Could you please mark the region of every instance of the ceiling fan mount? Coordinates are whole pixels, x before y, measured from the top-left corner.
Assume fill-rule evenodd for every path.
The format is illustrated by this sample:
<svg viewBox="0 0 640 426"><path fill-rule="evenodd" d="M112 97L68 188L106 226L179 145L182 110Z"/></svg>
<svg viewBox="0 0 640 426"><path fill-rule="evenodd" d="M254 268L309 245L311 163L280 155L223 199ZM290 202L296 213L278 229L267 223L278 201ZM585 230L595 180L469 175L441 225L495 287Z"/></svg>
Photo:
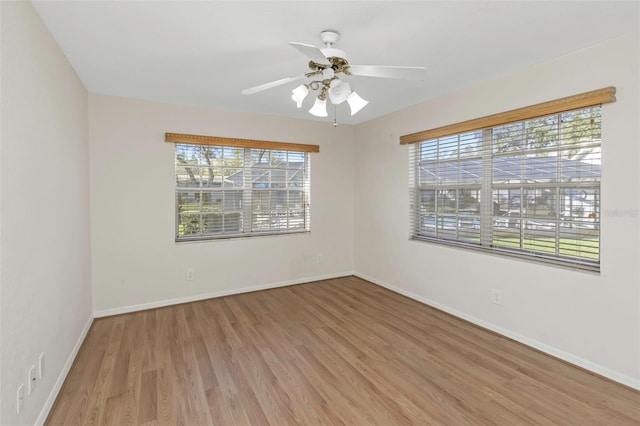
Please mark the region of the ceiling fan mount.
<svg viewBox="0 0 640 426"><path fill-rule="evenodd" d="M346 62L346 53L339 49L333 47L333 46L339 38L339 33L331 30L326 30L320 33L320 37L322 41L325 45L325 48L321 48L320 50L325 57L328 58L334 57L343 58Z"/></svg>
<svg viewBox="0 0 640 426"><path fill-rule="evenodd" d="M320 37L322 41L327 47L331 47L331 45L335 44L339 37L340 36L338 32L331 30L325 30L320 33Z"/></svg>

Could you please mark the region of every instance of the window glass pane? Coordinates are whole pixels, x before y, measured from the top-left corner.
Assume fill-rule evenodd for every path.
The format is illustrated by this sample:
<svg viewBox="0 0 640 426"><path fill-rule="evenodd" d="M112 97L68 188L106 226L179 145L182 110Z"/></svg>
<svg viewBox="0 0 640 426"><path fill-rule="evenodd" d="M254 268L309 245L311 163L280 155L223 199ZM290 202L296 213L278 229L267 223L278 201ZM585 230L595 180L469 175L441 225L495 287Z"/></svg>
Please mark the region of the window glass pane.
<svg viewBox="0 0 640 426"><path fill-rule="evenodd" d="M520 189L495 189L493 192L493 215L502 216L509 212L515 212L519 216L522 202L521 191Z"/></svg>
<svg viewBox="0 0 640 426"><path fill-rule="evenodd" d="M287 171L287 187L293 189L301 189L304 184L304 178L305 174L303 169L291 169Z"/></svg>
<svg viewBox="0 0 640 426"><path fill-rule="evenodd" d="M176 194L178 211L182 213L191 212L199 212L201 207L200 203L201 199L201 192L187 191L178 191Z"/></svg>
<svg viewBox="0 0 640 426"><path fill-rule="evenodd" d="M218 168L208 167L203 167L200 169L201 175L201 183L203 188L220 188L222 184L222 169Z"/></svg>
<svg viewBox="0 0 640 426"><path fill-rule="evenodd" d="M243 170L232 168L226 168L221 170L222 176L222 184L223 188L228 189L243 188L243 179L242 181L243 174Z"/></svg>
<svg viewBox="0 0 640 426"><path fill-rule="evenodd" d="M270 225L272 229L286 230L288 227L288 212L278 210L271 213L271 220Z"/></svg>
<svg viewBox="0 0 640 426"><path fill-rule="evenodd" d="M437 182L437 163L433 162L426 162L421 165L418 171L419 174L418 179L419 184L429 184Z"/></svg>
<svg viewBox="0 0 640 426"><path fill-rule="evenodd" d="M213 146L201 146L200 149L199 163L202 165L206 165L216 167L222 166L222 148Z"/></svg>
<svg viewBox="0 0 640 426"><path fill-rule="evenodd" d="M195 188L200 187L201 175L200 177L201 172L200 168L196 167L180 166L176 166L176 183L177 187L182 188Z"/></svg>
<svg viewBox="0 0 640 426"><path fill-rule="evenodd" d="M289 224L288 222L289 229L303 229L305 222L304 210L299 209L295 209L289 212L289 218Z"/></svg>
<svg viewBox="0 0 640 426"><path fill-rule="evenodd" d="M453 159L458 157L459 150L459 146L458 135L454 135L452 136L439 138L438 143L438 160L444 160Z"/></svg>
<svg viewBox="0 0 640 426"><path fill-rule="evenodd" d="M436 170L436 179L438 183L445 184L454 184L459 182L459 175L458 173L460 165L456 160L451 162L441 162L437 164Z"/></svg>
<svg viewBox="0 0 640 426"><path fill-rule="evenodd" d="M482 142L482 131L473 131L475 132L464 133L460 135L460 147L459 149L461 158L466 157L473 157L477 156L481 154Z"/></svg>
<svg viewBox="0 0 640 426"><path fill-rule="evenodd" d="M185 236L198 235L201 233L200 228L200 221L201 219L200 214L195 213L180 213L178 216L178 236Z"/></svg>
<svg viewBox="0 0 640 426"><path fill-rule="evenodd" d="M285 188L288 186L287 181L287 169L275 169L271 171L271 188Z"/></svg>
<svg viewBox="0 0 640 426"><path fill-rule="evenodd" d="M492 145L494 148L494 152L499 154L506 153L517 152L523 150L525 146L524 127L522 122L516 122L494 127L492 130Z"/></svg>
<svg viewBox="0 0 640 426"><path fill-rule="evenodd" d="M221 192L204 192L201 194L202 204L202 208L201 206L202 211L221 211L222 207L223 193Z"/></svg>
<svg viewBox="0 0 640 426"><path fill-rule="evenodd" d="M286 209L288 205L287 200L288 202L288 191L282 190L277 190L271 191L271 207L280 210Z"/></svg>
<svg viewBox="0 0 640 426"><path fill-rule="evenodd" d="M181 164L198 164L200 155L200 145L190 145L176 144L176 165Z"/></svg>
<svg viewBox="0 0 640 426"><path fill-rule="evenodd" d="M419 230L420 235L435 236L436 228L436 216L433 212L429 214L425 214L421 216L420 221L420 232Z"/></svg>
<svg viewBox="0 0 640 426"><path fill-rule="evenodd" d="M253 149L253 148L249 150L250 154L250 160L251 164L258 164L263 166L267 166L270 162L270 154L269 150L265 149Z"/></svg>
<svg viewBox="0 0 640 426"><path fill-rule="evenodd" d="M526 142L525 146L527 150L538 150L555 146L557 146L559 129L558 126L558 115L553 115L527 120L524 122L525 126Z"/></svg>
<svg viewBox="0 0 640 426"><path fill-rule="evenodd" d="M223 160L221 165L232 168L239 169L243 168L244 160L244 149L236 147L224 147L223 154Z"/></svg>
<svg viewBox="0 0 640 426"><path fill-rule="evenodd" d="M214 214L203 214L203 233L207 234L212 233L223 233L223 217L222 213L218 213Z"/></svg>
<svg viewBox="0 0 640 426"><path fill-rule="evenodd" d="M558 203L556 197L556 192L554 188L539 188L524 190L525 206L523 209L523 216L536 217L542 219L555 220L558 216Z"/></svg>
<svg viewBox="0 0 640 426"><path fill-rule="evenodd" d="M600 108L587 108L581 110L571 111L560 114L560 118L561 124L560 128L564 145L578 145L584 142L592 142L601 139L601 119Z"/></svg>
<svg viewBox="0 0 640 426"><path fill-rule="evenodd" d="M578 258L591 259L595 260L599 259L599 229L585 224L576 223L560 222L559 227L559 251L561 255L573 256Z"/></svg>
<svg viewBox="0 0 640 426"><path fill-rule="evenodd" d="M411 151L411 188L413 212L412 237L426 237L431 241L440 240L449 244L463 243L466 248L471 243L486 250L504 254L514 252L538 260L563 262L574 267L593 270L599 270L600 179L601 159L600 106L540 117L421 142ZM483 199L480 194L491 194L491 198Z"/></svg>
<svg viewBox="0 0 640 426"><path fill-rule="evenodd" d="M436 232L438 236L445 238L455 238L457 234L457 216L453 215L438 215L436 222Z"/></svg>
<svg viewBox="0 0 640 426"><path fill-rule="evenodd" d="M468 159L460 161L459 166L460 175L459 176L459 182L462 184L482 184L482 171L483 165L481 159Z"/></svg>
<svg viewBox="0 0 640 426"><path fill-rule="evenodd" d="M292 151L288 152L288 165L287 163L288 168L295 169L303 169L304 167L305 155L307 155L303 152L295 152Z"/></svg>
<svg viewBox="0 0 640 426"><path fill-rule="evenodd" d="M548 183L557 181L559 164L557 156L557 152L547 152L543 152L528 154L523 158L523 166L522 181L529 183Z"/></svg>
<svg viewBox="0 0 640 426"><path fill-rule="evenodd" d="M229 212L240 211L242 210L242 191L224 191L223 198L223 208L225 212Z"/></svg>
<svg viewBox="0 0 640 426"><path fill-rule="evenodd" d="M271 199L269 191L254 190L252 193L252 209L255 211L269 211L271 207L270 201Z"/></svg>
<svg viewBox="0 0 640 426"><path fill-rule="evenodd" d="M288 162L287 155L287 151L271 151L271 163L272 167L280 168L284 168L287 167Z"/></svg>
<svg viewBox="0 0 640 426"><path fill-rule="evenodd" d="M492 172L493 182L497 184L518 184L522 182L523 166L522 157L516 156L511 156L507 157L501 156L499 157L494 157L492 163Z"/></svg>
<svg viewBox="0 0 640 426"><path fill-rule="evenodd" d="M559 203L560 213L560 217L565 223L580 227L596 228L599 224L600 211L599 200L600 198L598 189L582 188L571 188L567 189L563 189L561 193L561 199Z"/></svg>
<svg viewBox="0 0 640 426"><path fill-rule="evenodd" d="M588 146L569 150L561 151L561 158L560 171L563 182L599 182L601 173L601 169L600 146Z"/></svg>
<svg viewBox="0 0 640 426"><path fill-rule="evenodd" d="M251 176L252 188L271 188L271 170L264 168L259 168L255 166L251 168Z"/></svg>
<svg viewBox="0 0 640 426"><path fill-rule="evenodd" d="M223 213L223 224L224 232L229 233L237 233L242 230L241 225L241 221L242 217L240 212L233 212L229 213Z"/></svg>
<svg viewBox="0 0 640 426"><path fill-rule="evenodd" d="M459 191L459 204L458 211L461 213L471 213L480 214L480 190L467 190L463 189Z"/></svg>
<svg viewBox="0 0 640 426"><path fill-rule="evenodd" d="M176 239L238 236L276 232L309 231L309 206L308 202L309 178L307 171L309 157L307 153L293 151L198 145L176 144Z"/></svg>
<svg viewBox="0 0 640 426"><path fill-rule="evenodd" d="M438 143L437 139L430 140L419 143L419 161L423 162L428 161L437 161Z"/></svg>
<svg viewBox="0 0 640 426"><path fill-rule="evenodd" d="M260 212L258 213L253 213L252 216L252 226L251 224L252 231L268 231L270 228L270 216L269 212L264 213Z"/></svg>
<svg viewBox="0 0 640 426"><path fill-rule="evenodd" d="M524 237L523 242L523 249L540 252L543 254L557 254L556 237L556 224L551 222L541 223L537 221L532 221L526 220L523 232Z"/></svg>
<svg viewBox="0 0 640 426"><path fill-rule="evenodd" d="M297 211L303 207L304 203L304 193L300 191L289 191L288 196L289 196L289 200L288 205L290 209L296 209L296 212Z"/></svg>
<svg viewBox="0 0 640 426"><path fill-rule="evenodd" d="M480 226L481 223L479 215L471 215L463 214L459 216L458 221L459 238L464 241L478 243L481 241Z"/></svg>
<svg viewBox="0 0 640 426"><path fill-rule="evenodd" d="M494 217L493 224L494 230L499 230L498 234L503 231L507 232L512 237L512 232L507 230L513 229L518 230L518 235L521 223L521 217L518 211L510 211L508 212L504 212L499 215Z"/></svg>
<svg viewBox="0 0 640 426"><path fill-rule="evenodd" d="M452 213L456 212L457 207L457 203L456 190L442 190L438 191L437 200L437 211L441 213Z"/></svg>
<svg viewBox="0 0 640 426"><path fill-rule="evenodd" d="M420 210L422 213L429 212L435 212L436 202L436 190L422 190L419 192L420 202Z"/></svg>

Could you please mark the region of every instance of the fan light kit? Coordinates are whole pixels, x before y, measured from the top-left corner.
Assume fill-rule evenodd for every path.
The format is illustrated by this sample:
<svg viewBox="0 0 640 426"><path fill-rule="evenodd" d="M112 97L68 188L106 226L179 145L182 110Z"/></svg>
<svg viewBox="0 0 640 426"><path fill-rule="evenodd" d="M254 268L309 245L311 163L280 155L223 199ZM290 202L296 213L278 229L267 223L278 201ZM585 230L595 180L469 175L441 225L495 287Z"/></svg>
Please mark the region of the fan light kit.
<svg viewBox="0 0 640 426"><path fill-rule="evenodd" d="M304 74L275 81L243 90L242 93L246 95L252 94L305 78L314 78L309 82L301 84L292 90L292 99L300 109L310 91L318 91L315 102L309 113L318 117L327 117L327 98L334 105L338 105L346 101L349 105L352 117L369 103L350 88L350 84L339 79L339 74L376 77L420 80L424 79L425 69L420 67L377 66L365 65L350 65L347 60L345 52L332 46L340 36L337 32L326 30L319 35L326 47L322 49L312 45L290 41L291 45L310 59L308 66L310 70Z"/></svg>

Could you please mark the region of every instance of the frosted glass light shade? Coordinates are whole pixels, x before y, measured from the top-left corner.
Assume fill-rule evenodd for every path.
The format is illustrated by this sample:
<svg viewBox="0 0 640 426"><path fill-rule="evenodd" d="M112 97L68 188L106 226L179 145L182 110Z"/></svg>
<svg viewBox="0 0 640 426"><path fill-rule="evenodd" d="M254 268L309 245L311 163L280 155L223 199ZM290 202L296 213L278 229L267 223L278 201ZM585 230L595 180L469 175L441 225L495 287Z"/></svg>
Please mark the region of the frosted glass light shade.
<svg viewBox="0 0 640 426"><path fill-rule="evenodd" d="M303 84L299 85L299 86L292 90L292 98L296 103L298 108L301 108L303 100L304 100L307 95L309 91L309 89Z"/></svg>
<svg viewBox="0 0 640 426"><path fill-rule="evenodd" d="M326 104L326 100L321 100L317 98L314 104L314 105L308 112L313 115L319 117L325 117L329 114L327 114Z"/></svg>
<svg viewBox="0 0 640 426"><path fill-rule="evenodd" d="M347 101L350 107L351 113L351 117L357 113L369 103L369 102L360 97L354 90L347 98Z"/></svg>
<svg viewBox="0 0 640 426"><path fill-rule="evenodd" d="M331 67L327 67L329 68L325 68L322 72L322 75L324 79L330 79L335 76L335 72Z"/></svg>
<svg viewBox="0 0 640 426"><path fill-rule="evenodd" d="M328 93L330 101L335 105L337 105L345 101L348 97L351 92L350 85L346 83L339 80L334 80L331 84Z"/></svg>

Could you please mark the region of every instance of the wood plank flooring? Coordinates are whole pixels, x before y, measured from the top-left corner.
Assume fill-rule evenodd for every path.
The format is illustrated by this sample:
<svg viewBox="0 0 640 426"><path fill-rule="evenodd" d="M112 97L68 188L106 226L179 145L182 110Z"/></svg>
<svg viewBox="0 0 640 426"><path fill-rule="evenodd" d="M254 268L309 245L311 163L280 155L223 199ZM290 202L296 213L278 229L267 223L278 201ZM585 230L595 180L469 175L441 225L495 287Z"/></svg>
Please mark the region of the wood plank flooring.
<svg viewBox="0 0 640 426"><path fill-rule="evenodd" d="M317 425L430 425L640 425L640 393L597 376L444 313L352 276L313 283L213 299L95 320L47 420L47 424L172 425Z"/></svg>

